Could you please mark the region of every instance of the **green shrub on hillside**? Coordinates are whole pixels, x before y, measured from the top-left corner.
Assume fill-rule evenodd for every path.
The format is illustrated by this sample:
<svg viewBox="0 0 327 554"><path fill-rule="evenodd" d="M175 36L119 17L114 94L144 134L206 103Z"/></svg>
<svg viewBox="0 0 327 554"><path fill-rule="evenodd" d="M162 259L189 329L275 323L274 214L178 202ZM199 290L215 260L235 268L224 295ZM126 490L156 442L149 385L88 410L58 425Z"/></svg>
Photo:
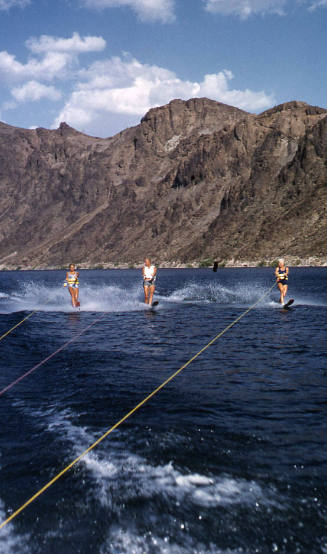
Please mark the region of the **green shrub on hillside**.
<svg viewBox="0 0 327 554"><path fill-rule="evenodd" d="M211 258L207 258L199 262L198 267L201 268L205 268L213 266L214 262L215 261Z"/></svg>

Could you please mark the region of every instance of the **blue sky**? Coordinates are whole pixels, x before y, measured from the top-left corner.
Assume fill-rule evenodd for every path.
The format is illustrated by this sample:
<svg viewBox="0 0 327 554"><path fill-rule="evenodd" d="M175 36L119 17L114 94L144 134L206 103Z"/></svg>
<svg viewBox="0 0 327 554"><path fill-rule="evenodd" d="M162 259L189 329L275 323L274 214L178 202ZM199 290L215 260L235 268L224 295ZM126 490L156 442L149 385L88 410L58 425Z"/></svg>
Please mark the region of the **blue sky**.
<svg viewBox="0 0 327 554"><path fill-rule="evenodd" d="M149 108L167 103L174 98L208 97L253 112L258 113L276 104L296 99L327 108L327 0L0 0L0 120L15 126L30 128L37 127L56 128L62 120L77 129L95 136L110 136L129 126L137 124Z"/></svg>

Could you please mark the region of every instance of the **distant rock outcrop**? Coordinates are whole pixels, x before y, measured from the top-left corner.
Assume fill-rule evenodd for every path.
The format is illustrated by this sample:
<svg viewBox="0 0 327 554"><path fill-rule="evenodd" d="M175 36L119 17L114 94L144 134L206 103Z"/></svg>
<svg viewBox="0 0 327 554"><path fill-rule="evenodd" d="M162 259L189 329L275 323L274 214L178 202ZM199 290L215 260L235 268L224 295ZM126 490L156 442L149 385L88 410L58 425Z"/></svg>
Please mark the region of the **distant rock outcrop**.
<svg viewBox="0 0 327 554"><path fill-rule="evenodd" d="M155 257L162 262L177 260L185 263L206 258L244 260L258 260L285 255L326 257L327 207L327 110L294 101L278 106L259 115L255 115L203 98L186 101L174 100L168 105L150 110L138 125L107 139L89 137L62 123L58 130L24 130L0 123L0 263L5 267L49 267L65 265L71 260L87 265L115 262L139 262L145 254Z"/></svg>

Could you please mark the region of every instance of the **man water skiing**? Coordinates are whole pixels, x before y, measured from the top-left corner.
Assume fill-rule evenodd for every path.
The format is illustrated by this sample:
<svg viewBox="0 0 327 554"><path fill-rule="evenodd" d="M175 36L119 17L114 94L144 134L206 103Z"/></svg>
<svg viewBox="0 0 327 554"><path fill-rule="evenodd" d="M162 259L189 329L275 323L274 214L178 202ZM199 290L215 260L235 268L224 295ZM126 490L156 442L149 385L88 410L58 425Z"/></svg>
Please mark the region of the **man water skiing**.
<svg viewBox="0 0 327 554"><path fill-rule="evenodd" d="M151 260L147 257L144 262L144 265L142 270L144 294L145 298L145 303L151 306L155 289L155 284L157 269L154 265L151 264Z"/></svg>

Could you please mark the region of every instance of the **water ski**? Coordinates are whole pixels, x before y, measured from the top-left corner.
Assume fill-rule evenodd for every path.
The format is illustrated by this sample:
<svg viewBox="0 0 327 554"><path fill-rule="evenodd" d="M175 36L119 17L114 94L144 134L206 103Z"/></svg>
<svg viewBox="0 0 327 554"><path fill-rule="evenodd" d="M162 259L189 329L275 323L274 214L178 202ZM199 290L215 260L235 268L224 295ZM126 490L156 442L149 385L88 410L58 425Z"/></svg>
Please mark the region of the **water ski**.
<svg viewBox="0 0 327 554"><path fill-rule="evenodd" d="M152 309L156 307L157 305L158 307L159 301L154 301L153 303L152 301L151 307Z"/></svg>
<svg viewBox="0 0 327 554"><path fill-rule="evenodd" d="M286 304L283 304L285 305L281 307L284 309L288 309L294 302L294 299L290 299Z"/></svg>

